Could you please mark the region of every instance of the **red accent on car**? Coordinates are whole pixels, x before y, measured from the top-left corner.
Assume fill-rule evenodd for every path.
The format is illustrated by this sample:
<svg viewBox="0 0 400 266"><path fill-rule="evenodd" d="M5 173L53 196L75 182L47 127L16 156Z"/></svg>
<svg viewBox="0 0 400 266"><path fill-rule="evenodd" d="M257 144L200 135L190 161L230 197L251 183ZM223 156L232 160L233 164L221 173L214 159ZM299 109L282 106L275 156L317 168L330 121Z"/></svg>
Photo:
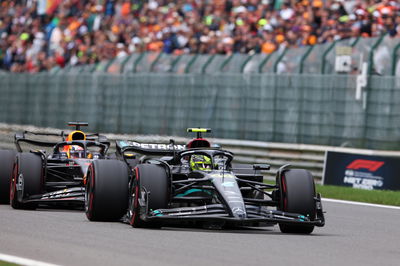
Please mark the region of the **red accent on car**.
<svg viewBox="0 0 400 266"><path fill-rule="evenodd" d="M187 145L188 148L209 148L211 145L209 141L203 138L198 138L191 140Z"/></svg>
<svg viewBox="0 0 400 266"><path fill-rule="evenodd" d="M281 182L282 183L283 195L284 198L282 199L284 200L283 203L283 210L286 211L287 209L287 196L286 198L287 191L285 177L286 176L282 175Z"/></svg>
<svg viewBox="0 0 400 266"><path fill-rule="evenodd" d="M94 194L93 192L95 184L94 177L95 173L94 169L94 165L92 164L90 167L90 171L91 175L90 177L91 181L90 184L90 188L87 189L90 189L89 196L89 208L88 212L90 217L92 216L93 204L94 198Z"/></svg>
<svg viewBox="0 0 400 266"><path fill-rule="evenodd" d="M13 175L11 176L10 185L10 205L14 199L16 191L16 181L18 174L18 160L16 160L14 164Z"/></svg>
<svg viewBox="0 0 400 266"><path fill-rule="evenodd" d="M135 172L137 183L136 187L135 188L135 198L133 200L133 205L134 211L133 216L132 216L130 221L130 225L134 225L135 222L136 212L138 206L139 188L139 172L138 167L135 167Z"/></svg>
<svg viewBox="0 0 400 266"><path fill-rule="evenodd" d="M373 172L377 171L380 167L384 165L384 162L379 161L365 160L361 159L357 159L350 163L346 168L348 169L352 169L356 170L361 169L366 169L372 172Z"/></svg>

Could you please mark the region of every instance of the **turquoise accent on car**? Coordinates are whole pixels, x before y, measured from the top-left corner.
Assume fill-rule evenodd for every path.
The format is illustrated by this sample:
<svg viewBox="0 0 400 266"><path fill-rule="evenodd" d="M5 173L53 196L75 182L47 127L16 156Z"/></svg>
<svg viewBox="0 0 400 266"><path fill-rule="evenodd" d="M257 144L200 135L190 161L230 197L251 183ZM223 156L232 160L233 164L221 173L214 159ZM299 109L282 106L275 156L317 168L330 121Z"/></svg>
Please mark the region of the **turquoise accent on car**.
<svg viewBox="0 0 400 266"><path fill-rule="evenodd" d="M188 190L183 193L176 195L176 197L183 197L188 195L192 193L199 192L204 192L210 195L212 195L212 193L211 192L207 190L197 189L190 189Z"/></svg>
<svg viewBox="0 0 400 266"><path fill-rule="evenodd" d="M156 216L163 216L163 215L159 210L155 210L154 212L153 210L153 214Z"/></svg>
<svg viewBox="0 0 400 266"><path fill-rule="evenodd" d="M302 215L297 217L299 218L300 221L305 221L306 217Z"/></svg>

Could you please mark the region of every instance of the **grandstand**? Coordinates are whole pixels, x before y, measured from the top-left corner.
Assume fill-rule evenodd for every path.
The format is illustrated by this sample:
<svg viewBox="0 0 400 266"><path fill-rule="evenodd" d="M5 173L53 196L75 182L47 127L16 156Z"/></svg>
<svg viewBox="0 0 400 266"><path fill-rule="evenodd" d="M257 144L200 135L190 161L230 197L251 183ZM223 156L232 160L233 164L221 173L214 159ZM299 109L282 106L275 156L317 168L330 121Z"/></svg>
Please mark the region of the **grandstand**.
<svg viewBox="0 0 400 266"><path fill-rule="evenodd" d="M129 55L145 52L159 52L175 56L194 54L222 55L243 54L250 56L260 54L253 58L268 67L263 57L271 56L286 59L275 54L290 50L295 52L285 52L290 59L293 53L298 56L295 66L281 64L274 66L273 62L266 72L292 72L299 64L305 52L311 53L309 60L312 60L311 46L317 45L329 48L331 43L351 41L352 46L359 37L370 38L379 38L383 36L393 39L392 43L397 43L400 36L400 5L398 1L356 0L197 0L182 1L160 0L38 0L2 0L0 11L0 69L15 72L39 72L59 68L96 64L112 59L121 61ZM392 66L382 72L392 73ZM350 72L360 70L353 67ZM322 52L326 49L314 49ZM305 70L311 72L317 70Z"/></svg>
<svg viewBox="0 0 400 266"><path fill-rule="evenodd" d="M400 18L398 1L320 0L283 1L279 0L179 0L175 1L161 0L86 0L26 0L8 1L0 1L0 92L0 122L11 124L32 124L45 127L64 127L66 121L89 120L93 131L139 134L181 135L188 126L212 127L215 133L213 137L287 143L299 143L390 150L400 149Z"/></svg>

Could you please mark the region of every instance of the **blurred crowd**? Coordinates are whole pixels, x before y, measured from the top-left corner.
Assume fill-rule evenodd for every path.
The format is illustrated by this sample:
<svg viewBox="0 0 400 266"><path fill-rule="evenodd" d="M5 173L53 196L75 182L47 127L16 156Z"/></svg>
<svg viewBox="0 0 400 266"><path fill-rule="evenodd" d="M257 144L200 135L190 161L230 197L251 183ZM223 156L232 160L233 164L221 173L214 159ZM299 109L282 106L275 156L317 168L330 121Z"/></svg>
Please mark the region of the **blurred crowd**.
<svg viewBox="0 0 400 266"><path fill-rule="evenodd" d="M400 38L400 2L395 0L174 0L4 0L0 0L0 68L14 72L34 72L45 71L57 66L88 64L123 56L132 53L148 51L178 54L195 53L207 54L256 53L271 53L283 47L298 47L323 43L357 36L372 37L387 33L396 38Z"/></svg>

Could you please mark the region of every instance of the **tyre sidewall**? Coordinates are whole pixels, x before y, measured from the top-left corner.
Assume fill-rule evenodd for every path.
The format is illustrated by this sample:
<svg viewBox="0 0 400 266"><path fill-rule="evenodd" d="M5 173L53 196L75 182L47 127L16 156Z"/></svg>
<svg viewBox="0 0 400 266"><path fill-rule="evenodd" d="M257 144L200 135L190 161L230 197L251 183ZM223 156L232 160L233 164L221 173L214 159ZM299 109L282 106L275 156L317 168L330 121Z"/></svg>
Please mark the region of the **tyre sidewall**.
<svg viewBox="0 0 400 266"><path fill-rule="evenodd" d="M94 160L90 166L88 172L85 196L85 205L86 215L89 220L96 221L112 221L119 220L126 212L128 204L128 192L129 170L126 164L118 160Z"/></svg>
<svg viewBox="0 0 400 266"><path fill-rule="evenodd" d="M30 196L39 194L43 192L43 165L41 156L31 153L18 153L15 160L13 169L13 173L12 178L10 184L10 203L13 208L19 209L21 208L32 209L36 208L37 204L33 203L24 203L22 202Z"/></svg>
<svg viewBox="0 0 400 266"><path fill-rule="evenodd" d="M278 209L286 212L297 213L301 214L307 217L312 221L314 220L316 215L315 196L315 187L313 178L310 172L302 169L291 169L283 172L280 178L280 205ZM285 224L279 224L281 231L285 233L301 233L308 234L312 232L315 227L311 225Z"/></svg>
<svg viewBox="0 0 400 266"><path fill-rule="evenodd" d="M5 204L9 203L10 195L10 183L12 179L13 166L15 159L16 151L8 150L0 150L0 203L5 203Z"/></svg>

